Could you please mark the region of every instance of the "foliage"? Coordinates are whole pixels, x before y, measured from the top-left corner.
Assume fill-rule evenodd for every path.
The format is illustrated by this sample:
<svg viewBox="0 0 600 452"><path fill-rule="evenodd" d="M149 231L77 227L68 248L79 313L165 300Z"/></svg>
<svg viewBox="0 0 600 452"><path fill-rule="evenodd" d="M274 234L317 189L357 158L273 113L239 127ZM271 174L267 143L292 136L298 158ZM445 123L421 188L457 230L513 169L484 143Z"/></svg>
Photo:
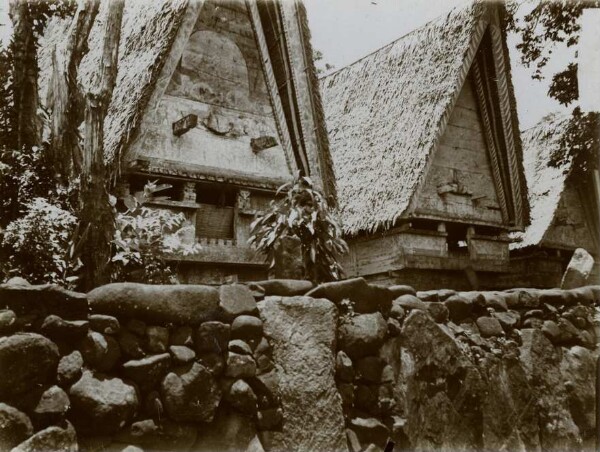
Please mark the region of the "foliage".
<svg viewBox="0 0 600 452"><path fill-rule="evenodd" d="M155 198L154 193L169 188L167 184L161 185L151 182L145 186L143 191L124 199L128 211L116 214L116 229L113 244L116 249L111 261L114 263L113 276L114 281L132 280L158 284L175 283L176 279L171 269L163 257L164 254L177 253L189 254L195 251L198 245L186 245L180 238L186 231L186 219L183 213L176 214L171 211L144 207L145 204Z"/></svg>
<svg viewBox="0 0 600 452"><path fill-rule="evenodd" d="M271 201L271 209L252 223L252 234L249 240L249 244L254 244L259 251L265 254L272 268L275 264L275 251L282 238L288 236L298 237L301 242L301 247L305 277L316 282L338 279L342 276L342 269L338 262L339 255L348 251L347 244L341 237L341 230L333 213L329 208L323 195L313 187L313 183L309 177L297 176L293 183L286 184L279 188L277 194L283 194L283 199L276 201Z"/></svg>
<svg viewBox="0 0 600 452"><path fill-rule="evenodd" d="M516 45L521 55L521 62L527 67L534 66L533 79L540 80L544 78L542 72L550 60L556 44L562 43L568 47L576 45L579 41L581 27L579 20L585 8L600 8L600 0L535 0L533 9L521 19L517 19L517 12L521 5L532 2L511 0L507 3L507 28L520 36L520 42ZM582 114L577 105L572 112L572 120L568 131L562 140L561 147L564 151L561 155L555 155L550 163L554 165L570 158L575 158L575 171L586 171L591 168L596 168L598 156L593 152L598 143L597 133L594 133L594 121L599 120L596 114ZM548 95L563 105L568 106L576 103L579 98L577 75L577 52L573 61L569 61L564 69L552 75Z"/></svg>
<svg viewBox="0 0 600 452"><path fill-rule="evenodd" d="M8 225L4 231L2 241L2 245L10 250L8 254L8 264L11 270L4 270L10 275L19 275L33 283L52 282L70 286L76 279L75 275L82 263L77 259L73 243L73 237L76 233L78 222L77 218L70 212L54 204L43 198L37 197L27 204L25 214Z"/></svg>

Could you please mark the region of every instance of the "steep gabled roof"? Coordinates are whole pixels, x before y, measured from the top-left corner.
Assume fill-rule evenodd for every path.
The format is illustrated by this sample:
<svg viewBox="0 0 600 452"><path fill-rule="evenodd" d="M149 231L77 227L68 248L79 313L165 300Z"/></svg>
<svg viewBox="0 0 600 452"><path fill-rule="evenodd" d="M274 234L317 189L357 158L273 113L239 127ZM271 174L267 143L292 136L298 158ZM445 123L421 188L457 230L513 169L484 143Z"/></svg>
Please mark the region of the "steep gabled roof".
<svg viewBox="0 0 600 452"><path fill-rule="evenodd" d="M517 249L540 244L552 223L569 175L572 165L572 159L566 159L555 166L550 166L550 162L553 155L560 150L560 142L566 132L571 116L567 114L549 114L533 127L522 133L523 153L523 160L528 188L529 201L531 208L531 223L524 232L514 234L520 241L511 244L511 249Z"/></svg>
<svg viewBox="0 0 600 452"><path fill-rule="evenodd" d="M192 15L197 15L202 3L197 0L128 0L125 4L119 53L118 74L104 129L105 159L109 162L120 162L124 154L135 135L157 85L165 75L162 70L165 65L176 53L173 48L181 23ZM286 42L282 60L289 64L294 76L289 89L295 95L300 112L295 112L295 119L302 131L300 149L295 148L292 152L308 154L309 170L324 187L327 194L335 198L336 193L327 135L321 113L322 109L308 31L307 18L303 6L296 1L267 4L276 8L281 21L278 26L284 30L283 36L276 35L278 42ZM59 61L65 61L65 45L70 19L52 19L40 43L40 88L42 99L46 99L52 71L52 54L55 49ZM100 57L103 28L107 13L107 2L103 2L89 37L89 51L80 64L78 78L84 89L94 82ZM284 121L289 120L291 113L273 105L282 143L292 142ZM273 24L254 24L257 41L266 40L267 48L273 48L274 44L262 30L272 28ZM241 8L248 7L253 22L261 20L256 12L257 0L237 0ZM273 81L273 74L285 70L274 63L270 68L264 68L267 82Z"/></svg>
<svg viewBox="0 0 600 452"><path fill-rule="evenodd" d="M350 65L322 79L321 86L337 183L339 204L345 232L349 234L389 227L411 210L415 195L425 178L438 142L442 135L457 98L464 83L490 20L499 20L489 12L495 9L484 2L475 2L456 9ZM496 24L492 38L496 66L501 72L497 82L504 124L502 131L512 154L506 158L505 174L514 175L514 183L507 177L496 174L497 184L514 184L510 191L515 211L514 225L519 226L527 221L527 203L524 179L520 162L520 146L508 62L504 63L505 44Z"/></svg>

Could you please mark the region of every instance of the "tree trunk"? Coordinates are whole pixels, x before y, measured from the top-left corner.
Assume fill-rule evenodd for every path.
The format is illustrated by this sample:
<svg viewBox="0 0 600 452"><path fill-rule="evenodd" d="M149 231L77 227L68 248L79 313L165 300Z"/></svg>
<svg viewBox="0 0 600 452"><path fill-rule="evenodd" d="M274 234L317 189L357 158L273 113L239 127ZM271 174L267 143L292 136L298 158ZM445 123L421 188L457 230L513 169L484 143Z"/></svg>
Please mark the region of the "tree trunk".
<svg viewBox="0 0 600 452"><path fill-rule="evenodd" d="M82 199L81 218L84 228L89 225L88 235L82 257L84 265L83 285L87 289L109 282L109 267L111 244L114 232L114 220L112 208L109 204L107 170L104 160L103 133L104 123L116 81L119 43L124 4L124 0L110 0L108 17L105 26L105 32L100 63L98 70L98 86L92 88L85 96L85 131L81 195Z"/></svg>
<svg viewBox="0 0 600 452"><path fill-rule="evenodd" d="M53 53L53 71L51 83L52 93L50 106L52 110L52 122L51 126L52 136L49 156L51 164L60 180L67 181L72 174L80 174L82 170L82 153L79 143L79 126L84 119L84 101L77 82L78 67L83 57L88 51L87 42L89 34L99 9L99 0L81 0L70 27L66 49L66 65L60 65Z"/></svg>
<svg viewBox="0 0 600 452"><path fill-rule="evenodd" d="M33 19L30 14L28 1L18 0L11 0L9 10L10 16L13 23L14 67L13 80L15 109L17 113L17 145L19 149L24 147L39 146L41 139L41 121L37 114L38 104L38 71Z"/></svg>

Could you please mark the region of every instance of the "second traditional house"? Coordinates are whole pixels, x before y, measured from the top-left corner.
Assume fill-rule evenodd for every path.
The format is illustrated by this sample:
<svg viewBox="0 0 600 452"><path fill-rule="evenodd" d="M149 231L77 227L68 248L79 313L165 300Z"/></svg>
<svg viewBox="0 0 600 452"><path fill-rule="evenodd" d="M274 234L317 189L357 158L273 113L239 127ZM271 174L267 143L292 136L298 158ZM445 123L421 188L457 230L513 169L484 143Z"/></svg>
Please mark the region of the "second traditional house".
<svg viewBox="0 0 600 452"><path fill-rule="evenodd" d="M498 276L509 272L509 232L522 230L529 223L529 209L522 160L522 153L502 17L504 11L501 5L490 2L476 2L462 8L456 9L320 81L337 184L340 212L350 247L344 266L347 276L362 276L385 284L408 283L419 289L442 287L461 289L493 287Z"/></svg>

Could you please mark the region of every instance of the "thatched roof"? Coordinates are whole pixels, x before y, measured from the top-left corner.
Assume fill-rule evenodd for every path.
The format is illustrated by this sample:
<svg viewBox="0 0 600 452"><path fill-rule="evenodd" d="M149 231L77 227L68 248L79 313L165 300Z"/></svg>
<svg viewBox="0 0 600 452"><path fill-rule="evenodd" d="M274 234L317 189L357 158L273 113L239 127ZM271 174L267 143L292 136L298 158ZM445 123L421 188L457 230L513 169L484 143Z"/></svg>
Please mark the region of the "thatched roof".
<svg viewBox="0 0 600 452"><path fill-rule="evenodd" d="M119 51L118 76L105 123L104 140L106 162L120 164L128 145L134 137L163 66L169 55L182 20L195 0L127 0L123 18L121 41ZM326 192L335 198L336 193L326 129L323 121L321 100L318 94L318 83L312 58L306 13L303 6L298 6L298 18L302 44L309 58L307 62L293 61L298 67L298 71L306 69L310 94L315 112L315 125L310 125L318 142L321 175ZM53 48L56 48L58 58L64 58L66 40L70 19L52 19L48 26L40 45L40 87L42 99L46 99L51 70ZM103 27L108 11L103 1L88 41L90 50L81 62L78 75L80 84L86 89L91 86L97 73L103 35Z"/></svg>
<svg viewBox="0 0 600 452"><path fill-rule="evenodd" d="M550 166L551 157L560 149L560 142L566 132L571 117L570 115L550 114L541 120L538 124L522 133L523 152L524 154L523 161L528 188L529 201L531 208L531 223L524 232L514 234L520 241L511 244L512 250L540 244L553 221L563 191L572 166L572 159L567 159L556 166Z"/></svg>
<svg viewBox="0 0 600 452"><path fill-rule="evenodd" d="M321 86L331 147L338 187L338 199L345 232L349 234L389 227L402 216L406 216L417 191L426 176L433 154L471 66L476 50L486 28L487 5L483 2L474 2L455 9L433 21L352 64L322 79Z"/></svg>

